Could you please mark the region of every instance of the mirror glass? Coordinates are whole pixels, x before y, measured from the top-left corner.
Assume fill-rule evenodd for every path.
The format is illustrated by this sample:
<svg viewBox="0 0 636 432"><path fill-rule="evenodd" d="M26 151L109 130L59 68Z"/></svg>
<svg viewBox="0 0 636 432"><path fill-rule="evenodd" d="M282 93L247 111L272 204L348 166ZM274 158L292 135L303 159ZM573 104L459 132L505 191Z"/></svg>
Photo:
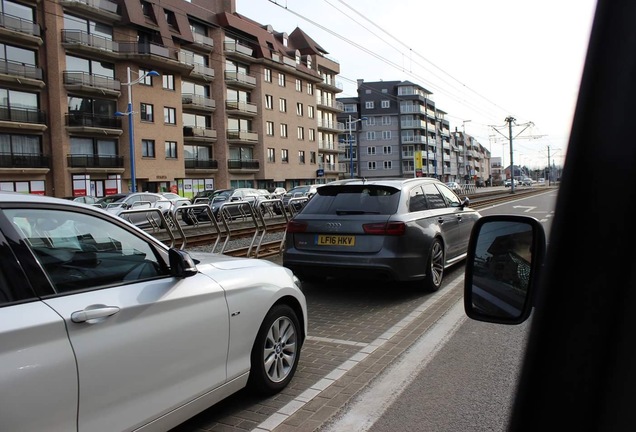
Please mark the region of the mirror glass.
<svg viewBox="0 0 636 432"><path fill-rule="evenodd" d="M490 316L505 318L517 318L522 315L528 296L532 258L533 230L532 225L522 222L494 221L483 224L478 234L473 265L472 292L472 305L475 311Z"/></svg>

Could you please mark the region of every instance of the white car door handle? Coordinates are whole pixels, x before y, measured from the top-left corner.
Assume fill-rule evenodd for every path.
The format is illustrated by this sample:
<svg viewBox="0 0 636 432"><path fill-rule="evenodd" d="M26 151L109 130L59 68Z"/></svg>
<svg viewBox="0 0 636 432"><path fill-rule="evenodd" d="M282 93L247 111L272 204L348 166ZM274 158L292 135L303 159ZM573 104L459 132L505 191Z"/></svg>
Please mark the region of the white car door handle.
<svg viewBox="0 0 636 432"><path fill-rule="evenodd" d="M76 323L80 323L95 319L108 317L113 315L119 312L120 308L112 306L104 306L104 307L93 309L87 309L80 311L73 312L71 315L71 320Z"/></svg>

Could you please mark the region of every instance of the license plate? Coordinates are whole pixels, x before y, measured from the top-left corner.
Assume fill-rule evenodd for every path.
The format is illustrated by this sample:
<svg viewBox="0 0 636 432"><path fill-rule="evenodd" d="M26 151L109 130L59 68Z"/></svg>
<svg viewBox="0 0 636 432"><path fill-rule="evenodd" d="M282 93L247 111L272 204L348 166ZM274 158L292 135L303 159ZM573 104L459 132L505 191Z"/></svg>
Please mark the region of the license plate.
<svg viewBox="0 0 636 432"><path fill-rule="evenodd" d="M355 236L333 235L319 235L317 239L317 245L324 246L355 246Z"/></svg>

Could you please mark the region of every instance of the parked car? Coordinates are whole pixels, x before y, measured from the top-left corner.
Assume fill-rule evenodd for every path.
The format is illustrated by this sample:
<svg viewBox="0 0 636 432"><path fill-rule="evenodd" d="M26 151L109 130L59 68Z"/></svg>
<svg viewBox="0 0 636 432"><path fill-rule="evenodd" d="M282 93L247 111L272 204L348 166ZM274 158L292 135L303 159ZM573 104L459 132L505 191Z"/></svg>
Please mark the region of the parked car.
<svg viewBox="0 0 636 432"><path fill-rule="evenodd" d="M115 194L107 195L98 199L95 204L103 208L107 208L109 204L113 203L121 199L126 197L128 195L125 193L117 193L119 194Z"/></svg>
<svg viewBox="0 0 636 432"><path fill-rule="evenodd" d="M458 183L454 181L453 181L445 183L447 184L445 185L454 192L458 194L460 194L464 191L463 190L462 186Z"/></svg>
<svg viewBox="0 0 636 432"><path fill-rule="evenodd" d="M512 324L528 321L529 331L526 344L521 349L521 366L510 416L502 421L507 431L567 430L572 431L629 431L634 429L634 391L636 384L633 335L636 331L634 317L636 281L634 266L633 240L636 236L633 214L629 211L613 212L608 221L606 205L586 206L582 212L581 203L590 203L590 196L603 197L604 202L631 202L632 189L615 186L630 184L636 175L636 147L632 145L633 125L630 119L636 117L636 82L629 71L636 56L636 27L633 22L636 11L636 3L630 0L598 0L560 183L547 246L544 229L539 220L529 216L487 216L474 228L466 264L464 307L471 318L488 322ZM500 237L525 232L532 246L529 263L509 291L516 290L512 301L490 289L494 296L484 305L487 286L477 278L482 277L484 256L481 250L495 230ZM581 179L589 175L590 166L611 166L611 175L597 176L581 188ZM479 365L485 371L497 371L498 364ZM609 127L603 122L590 120L620 118ZM599 251L603 251L602 261L611 265L599 265ZM491 275L485 282L494 282ZM495 277L494 283L503 282Z"/></svg>
<svg viewBox="0 0 636 432"><path fill-rule="evenodd" d="M196 203L200 203L202 199L203 200L207 200L208 199L213 195L216 190L212 189L206 189L195 194L192 200L191 200L193 204Z"/></svg>
<svg viewBox="0 0 636 432"><path fill-rule="evenodd" d="M95 204L98 202L98 198L88 195L84 195L86 196L65 197L65 199L71 200L77 202L86 204L91 205Z"/></svg>
<svg viewBox="0 0 636 432"><path fill-rule="evenodd" d="M433 292L440 287L445 269L465 258L471 229L481 214L470 208L468 198L462 200L442 182L433 178L395 179L356 179L335 181L319 187L301 211L288 222L282 264L291 269L302 279L323 279L327 277L339 277L408 282Z"/></svg>
<svg viewBox="0 0 636 432"><path fill-rule="evenodd" d="M192 253L168 247L150 235L102 209L55 198L0 191L0 321L0 431L125 431L140 430L167 431L240 389L247 388L252 394L271 395L287 387L296 372L307 330L307 305L298 281L290 270L267 260L236 258L220 254Z"/></svg>
<svg viewBox="0 0 636 432"><path fill-rule="evenodd" d="M534 182L533 181L531 178L523 178L521 181L521 185L526 186L532 186Z"/></svg>
<svg viewBox="0 0 636 432"><path fill-rule="evenodd" d="M282 198L283 196L287 191L286 189L281 187L278 187L273 190L272 195L275 198Z"/></svg>
<svg viewBox="0 0 636 432"><path fill-rule="evenodd" d="M251 214L253 207L257 202L259 194L255 188L230 188L216 190L208 199L208 203L214 217L219 220L221 216L221 208L226 203L243 202L245 205L239 205L227 206L226 211L226 217L237 218L247 216ZM210 221L207 211L204 209L192 209L182 213L181 218L188 225L193 225L197 221L201 222Z"/></svg>
<svg viewBox="0 0 636 432"><path fill-rule="evenodd" d="M514 185L515 187L519 185L519 181L515 179L506 179L504 182L504 186L507 187L511 187L512 182L514 182Z"/></svg>
<svg viewBox="0 0 636 432"><path fill-rule="evenodd" d="M186 205L190 205L193 203L190 199L183 197L178 194L170 192L163 192L159 194L172 202L172 209L175 213L179 207Z"/></svg>
<svg viewBox="0 0 636 432"><path fill-rule="evenodd" d="M117 199L109 201L106 205L105 210L122 218L137 226L142 227L163 226L163 221L159 215L155 212L142 211L136 212L126 212L129 210L158 209L163 215L164 219L171 218L173 210L172 201L159 194L147 192L135 192L137 193L122 194Z"/></svg>
<svg viewBox="0 0 636 432"><path fill-rule="evenodd" d="M317 188L321 187L323 184L313 184L309 185L296 186L285 193L282 197L282 202L283 208L290 212L298 212L305 204L306 200L293 200L292 203L294 208L290 210L289 207L290 200L293 198L304 198L308 199L312 197L316 192ZM279 207L275 207L275 212L280 215L282 211Z"/></svg>
<svg viewBox="0 0 636 432"><path fill-rule="evenodd" d="M475 184L477 188L486 187L486 182L482 179L477 179L475 182Z"/></svg>

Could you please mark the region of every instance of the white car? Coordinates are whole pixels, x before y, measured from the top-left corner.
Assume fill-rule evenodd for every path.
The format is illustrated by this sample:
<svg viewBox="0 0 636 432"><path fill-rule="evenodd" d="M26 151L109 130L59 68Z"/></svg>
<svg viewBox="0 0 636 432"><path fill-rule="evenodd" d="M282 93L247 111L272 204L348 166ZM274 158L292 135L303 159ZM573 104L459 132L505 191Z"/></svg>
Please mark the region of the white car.
<svg viewBox="0 0 636 432"><path fill-rule="evenodd" d="M115 196L113 200L106 202L107 196L103 199L105 203L104 207L107 211L120 217L139 227L163 226L163 222L159 213L163 214L164 220L171 215L173 211L173 204L169 199L160 194L145 192L135 192L137 193L121 194ZM153 210L148 211L148 209L157 209Z"/></svg>
<svg viewBox="0 0 636 432"><path fill-rule="evenodd" d="M0 313L0 431L166 431L246 386L256 394L271 395L283 389L294 376L307 332L307 303L296 278L290 270L270 261L213 254L192 254L168 247L145 232L102 209L61 199L0 191Z"/></svg>

